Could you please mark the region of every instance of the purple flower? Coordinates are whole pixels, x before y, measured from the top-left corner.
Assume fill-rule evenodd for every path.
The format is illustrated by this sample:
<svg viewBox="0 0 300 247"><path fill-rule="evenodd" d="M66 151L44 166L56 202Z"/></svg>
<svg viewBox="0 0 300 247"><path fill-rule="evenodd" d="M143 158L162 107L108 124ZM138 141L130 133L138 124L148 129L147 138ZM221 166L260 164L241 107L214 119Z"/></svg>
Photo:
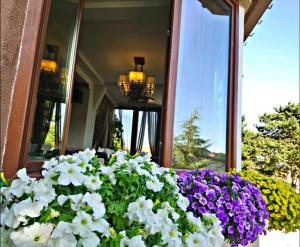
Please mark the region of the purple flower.
<svg viewBox="0 0 300 247"><path fill-rule="evenodd" d="M227 209L230 209L228 210L232 209L232 204L227 202L225 205Z"/></svg>
<svg viewBox="0 0 300 247"><path fill-rule="evenodd" d="M234 227L230 225L227 230L229 234L234 234Z"/></svg>
<svg viewBox="0 0 300 247"><path fill-rule="evenodd" d="M202 196L199 200L199 201L202 205L206 205L207 204L207 200L203 197Z"/></svg>
<svg viewBox="0 0 300 247"><path fill-rule="evenodd" d="M215 209L215 207L214 203L210 202L208 202L207 207L211 210Z"/></svg>
<svg viewBox="0 0 300 247"><path fill-rule="evenodd" d="M243 179L237 174L228 175L225 173L217 174L210 170L195 170L181 173L178 180L178 184L183 194L185 196L189 199L190 203L188 210L191 210L196 216L200 216L205 213L214 213L220 220L223 228L222 232L231 245L233 247L239 244L245 245L250 242L254 242L257 238L259 234L263 234L265 232L266 222L269 216L269 214L266 208L266 203L261 196L257 187L249 182Z"/></svg>
<svg viewBox="0 0 300 247"><path fill-rule="evenodd" d="M206 197L210 200L214 197L216 193L213 189L210 189L206 191Z"/></svg>

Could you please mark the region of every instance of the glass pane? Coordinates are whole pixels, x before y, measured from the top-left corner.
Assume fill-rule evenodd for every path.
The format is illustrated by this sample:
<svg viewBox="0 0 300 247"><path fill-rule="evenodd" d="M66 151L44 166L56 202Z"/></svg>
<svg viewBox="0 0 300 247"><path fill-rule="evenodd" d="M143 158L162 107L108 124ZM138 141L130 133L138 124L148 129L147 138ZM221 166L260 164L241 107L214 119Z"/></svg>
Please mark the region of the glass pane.
<svg viewBox="0 0 300 247"><path fill-rule="evenodd" d="M217 171L225 171L225 165L226 148L227 96L227 92L229 72L230 20L230 7L222 0L211 1L207 0L183 0L180 32L179 59L177 76L175 110L174 127L173 152L173 166L176 168L193 169L200 168L211 168Z"/></svg>
<svg viewBox="0 0 300 247"><path fill-rule="evenodd" d="M148 129L149 131L148 122L148 112L146 111L139 111L138 125L137 142L137 148L136 146L137 152L142 152L151 153L149 144ZM156 126L155 127L156 129Z"/></svg>
<svg viewBox="0 0 300 247"><path fill-rule="evenodd" d="M74 60L75 46L76 41L75 38L76 27L79 5L79 0L70 1L66 0L52 0L48 24L44 50L39 81L39 86L37 95L35 115L34 120L29 151L29 160L43 160L59 154L61 149L65 118L68 91L70 87L72 74L71 67Z"/></svg>
<svg viewBox="0 0 300 247"><path fill-rule="evenodd" d="M121 141L123 150L130 151L131 145L132 126L133 116L133 110L119 109L115 109L115 116L117 117L121 124L122 132L122 139Z"/></svg>

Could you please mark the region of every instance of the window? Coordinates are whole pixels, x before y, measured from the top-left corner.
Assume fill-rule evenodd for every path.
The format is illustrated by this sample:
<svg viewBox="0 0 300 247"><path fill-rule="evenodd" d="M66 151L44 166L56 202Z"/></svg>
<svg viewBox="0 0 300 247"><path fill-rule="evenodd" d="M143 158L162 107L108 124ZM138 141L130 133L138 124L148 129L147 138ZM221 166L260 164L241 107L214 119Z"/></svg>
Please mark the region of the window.
<svg viewBox="0 0 300 247"><path fill-rule="evenodd" d="M42 42L38 45L35 56L40 58L37 70L31 73L33 79L38 73L38 79L30 81L28 87L35 89L28 95L28 109L24 108L26 134L21 137L20 153L13 163L14 170L18 165L17 160L21 160L23 166L34 163L33 168L38 167L42 161L63 153L71 153L87 148L109 148L116 147L133 152L138 150L151 152L153 159L165 166L172 166L179 169L210 168L221 171L232 161L234 156L235 86L237 68L236 33L238 2L231 0L192 0L128 1L125 8L123 1L117 1L67 0L53 0L44 2L50 9L44 20L37 40ZM123 78L135 78L152 81L142 88L136 83L128 94L128 85L123 83ZM123 133L117 133L121 128Z"/></svg>
<svg viewBox="0 0 300 247"><path fill-rule="evenodd" d="M41 63L38 90L35 103L35 110L28 154L29 161L49 159L63 152L63 140L64 139L67 116L67 110L69 99L70 91L72 87L73 69L76 51L78 17L80 1L52 0L47 29L44 50Z"/></svg>
<svg viewBox="0 0 300 247"><path fill-rule="evenodd" d="M182 5L179 47L179 52L176 88L174 123L173 152L173 166L176 168L194 169L201 168L211 168L218 171L224 171L226 159L226 135L228 86L229 72L230 22L230 7L222 0L217 1L191 0L183 0Z"/></svg>

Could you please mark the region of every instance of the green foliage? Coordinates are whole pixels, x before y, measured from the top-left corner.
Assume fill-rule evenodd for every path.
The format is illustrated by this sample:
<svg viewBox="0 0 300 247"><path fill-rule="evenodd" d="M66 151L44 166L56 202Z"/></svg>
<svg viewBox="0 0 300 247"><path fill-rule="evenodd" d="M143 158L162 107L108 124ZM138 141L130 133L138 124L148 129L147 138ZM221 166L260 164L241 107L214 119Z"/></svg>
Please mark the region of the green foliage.
<svg viewBox="0 0 300 247"><path fill-rule="evenodd" d="M268 177L253 171L243 171L239 173L242 177L257 185L260 190L262 196L267 203L267 207L270 215L268 226L269 230L282 230L287 233L300 229L300 195L292 188L290 184L284 182L278 179Z"/></svg>
<svg viewBox="0 0 300 247"><path fill-rule="evenodd" d="M46 137L44 144L47 145L48 145L52 148L55 148L55 125L54 121L51 121L49 128L49 130Z"/></svg>
<svg viewBox="0 0 300 247"><path fill-rule="evenodd" d="M191 115L189 119L184 122L181 126L182 132L174 138L174 145L173 149L174 155L174 166L178 168L178 167L183 166L189 164L190 168L203 167L206 163L202 162L201 156L206 156L205 154L209 152L207 148L211 145L208 140L206 140L200 137L199 128L196 123L200 118L199 112L195 110Z"/></svg>
<svg viewBox="0 0 300 247"><path fill-rule="evenodd" d="M116 150L122 150L122 140L123 126L121 122L121 121L116 118L115 118L113 122L112 129L112 145L111 149Z"/></svg>
<svg viewBox="0 0 300 247"><path fill-rule="evenodd" d="M259 123L256 127L258 132L254 132L250 130L246 129L245 119L243 116L242 125L242 138L243 144L242 151L243 169L248 170L256 170L266 175L286 179L290 175L292 179L292 185L295 186L300 177L300 154L299 149L300 131L299 122L300 124L299 104L290 103L283 107L275 108L275 113L265 113L259 117Z"/></svg>

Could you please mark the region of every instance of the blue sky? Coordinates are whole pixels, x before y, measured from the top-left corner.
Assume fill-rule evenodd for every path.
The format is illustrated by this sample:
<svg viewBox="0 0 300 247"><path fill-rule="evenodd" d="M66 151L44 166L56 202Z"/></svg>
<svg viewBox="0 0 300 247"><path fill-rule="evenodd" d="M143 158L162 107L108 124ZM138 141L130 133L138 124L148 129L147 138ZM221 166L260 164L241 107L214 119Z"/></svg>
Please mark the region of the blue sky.
<svg viewBox="0 0 300 247"><path fill-rule="evenodd" d="M227 15L214 15L207 9L202 7L199 1L194 0L192 1L183 1L181 21L178 71L177 73L176 94L174 124L174 134L175 136L182 132L182 123L189 119L191 115L195 110L199 110L200 118L197 123L199 128L200 136L211 143L210 150L214 152L225 152L226 146L226 125L227 91L228 70L229 62L228 58L229 48L229 34L230 26L229 7Z"/></svg>
<svg viewBox="0 0 300 247"><path fill-rule="evenodd" d="M254 129L253 124L258 123L258 116L266 112L272 112L274 106L285 105L289 102L299 102L299 0L273 0L273 5L272 9L266 11L262 18L263 22L255 27L253 31L254 35L248 38L244 47L243 79L242 112L246 115L246 119L249 128Z"/></svg>

